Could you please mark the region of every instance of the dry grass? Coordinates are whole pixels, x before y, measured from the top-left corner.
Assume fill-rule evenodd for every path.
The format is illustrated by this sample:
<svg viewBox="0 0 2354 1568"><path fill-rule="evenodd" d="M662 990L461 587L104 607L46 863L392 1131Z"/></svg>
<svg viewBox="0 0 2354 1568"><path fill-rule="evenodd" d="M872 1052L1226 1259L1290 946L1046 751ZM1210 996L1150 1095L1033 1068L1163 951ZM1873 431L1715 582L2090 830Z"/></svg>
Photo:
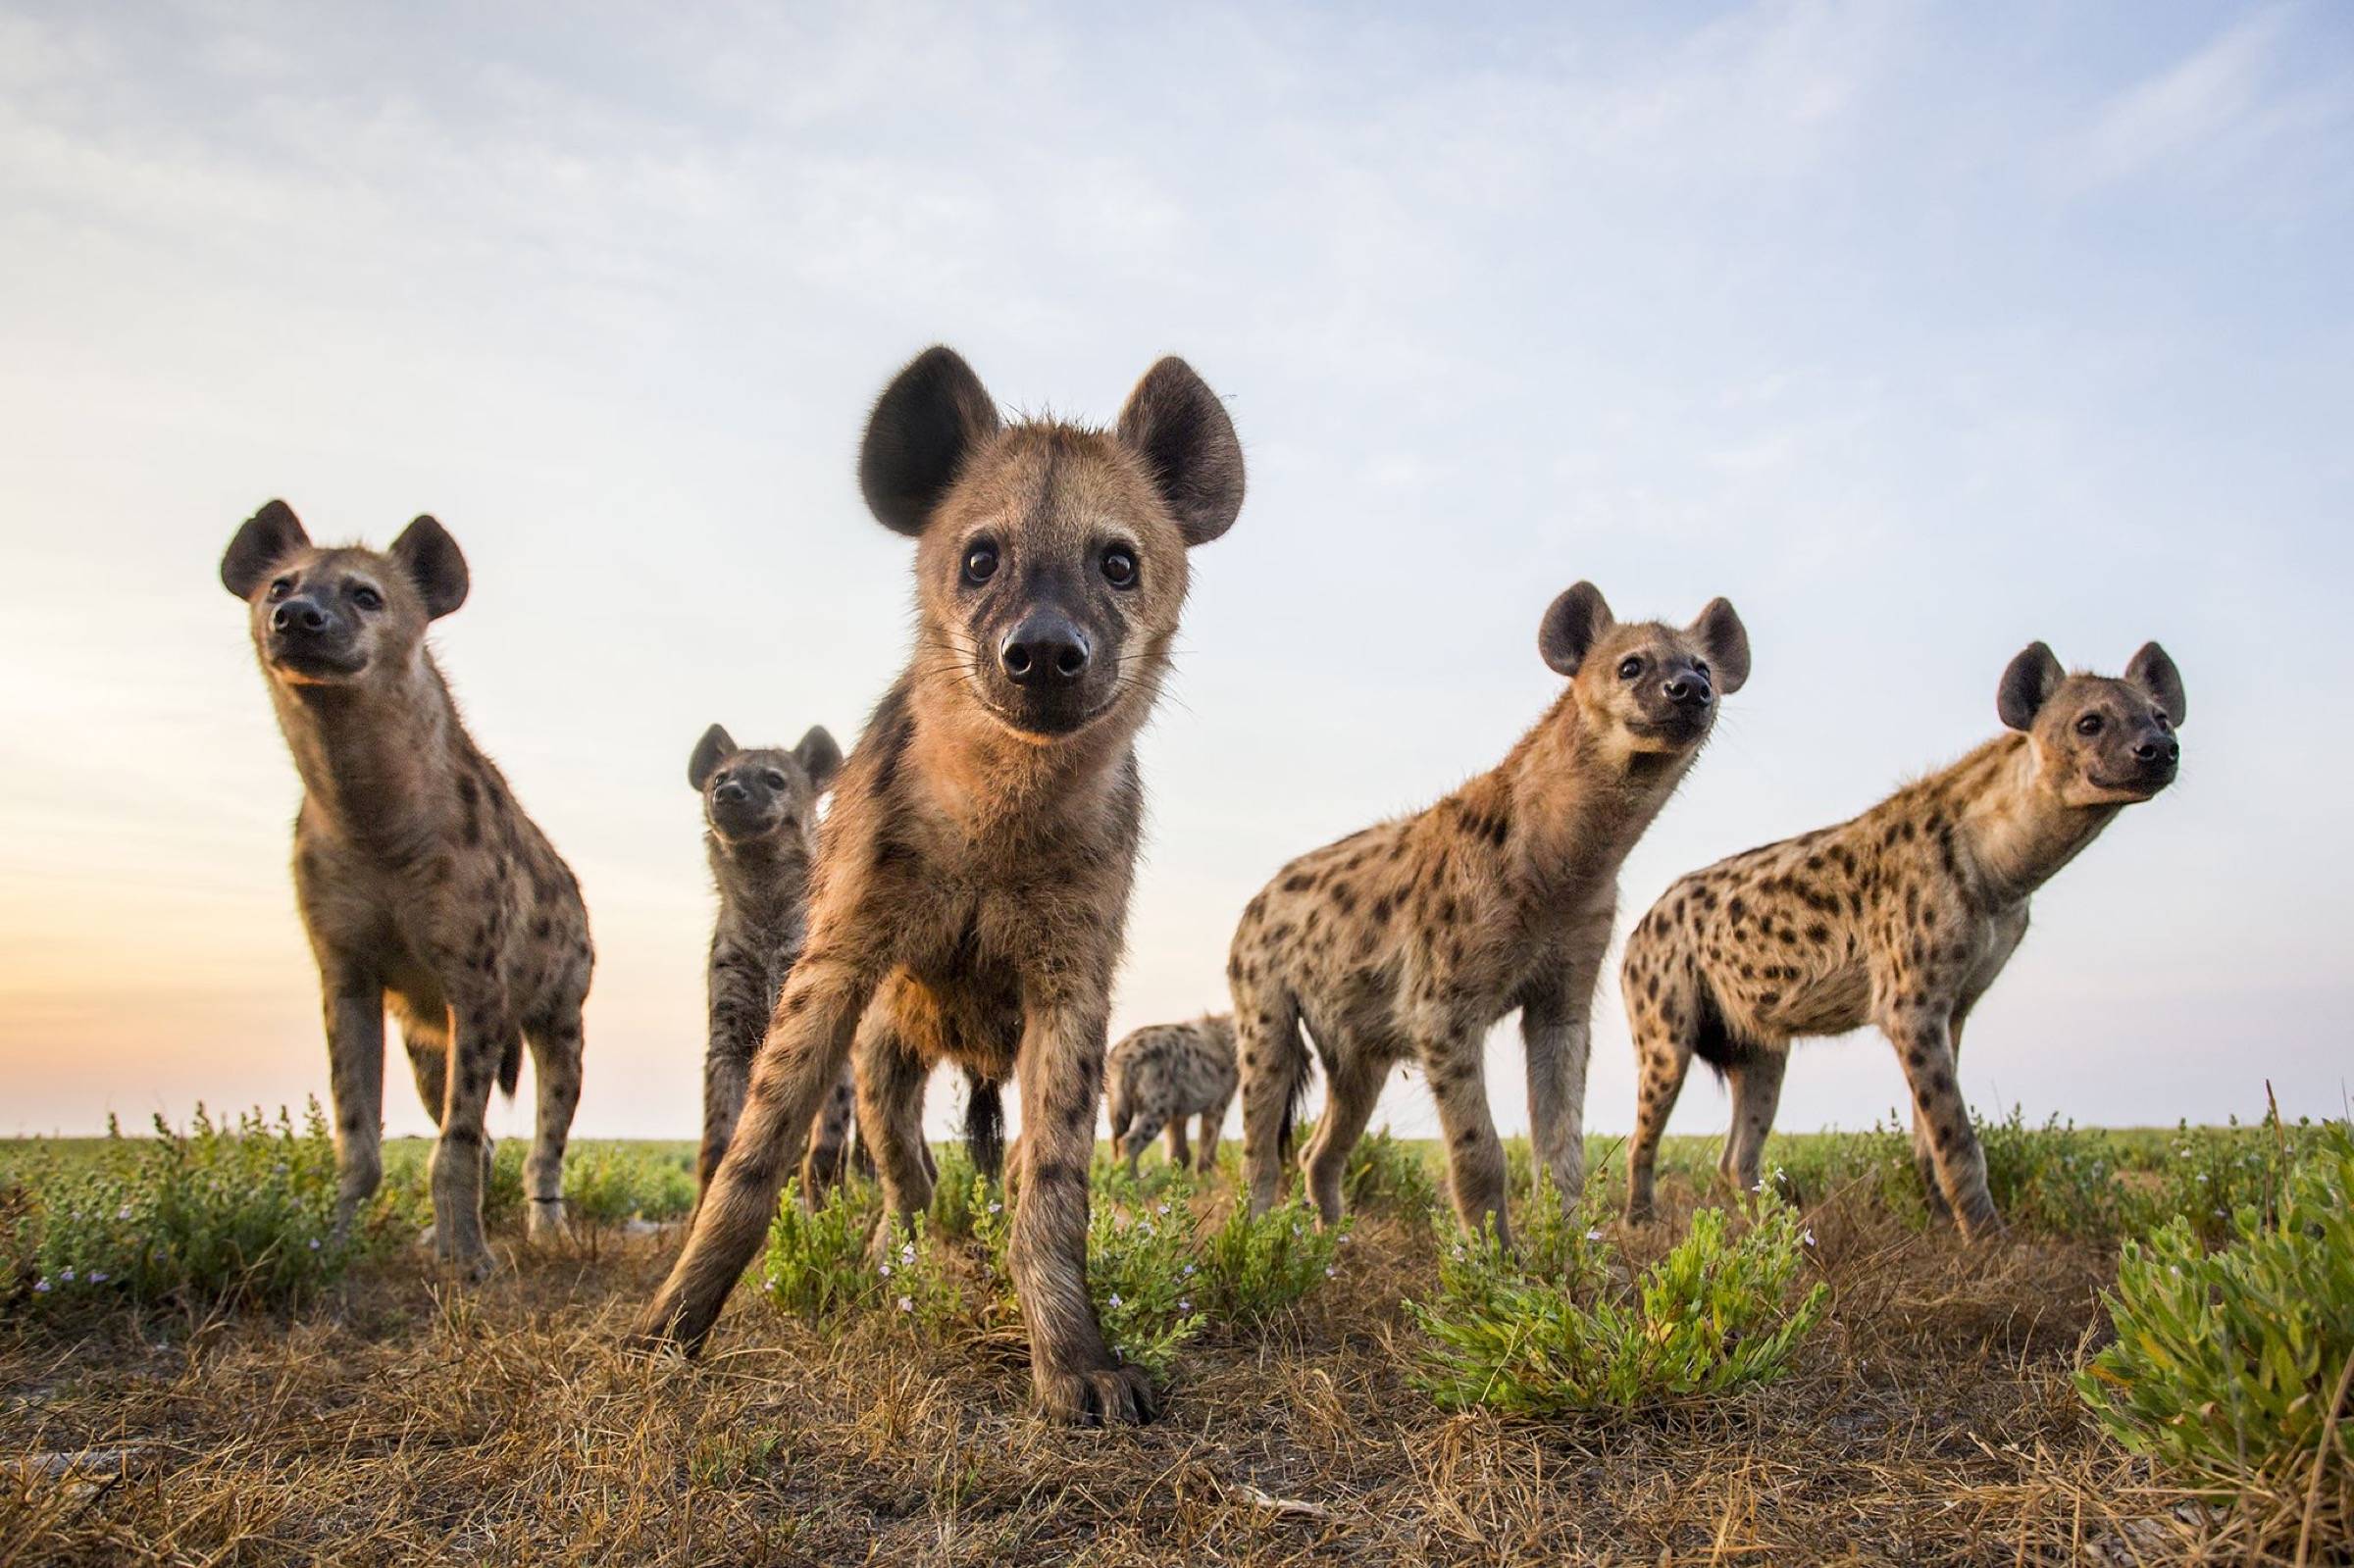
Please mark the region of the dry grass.
<svg viewBox="0 0 2354 1568"><path fill-rule="evenodd" d="M0 1564L138 1562L1128 1563L1780 1562L2267 1562L2249 1542L2267 1529L2286 1561L2295 1526L2201 1510L2102 1441L2081 1412L2068 1376L2105 1327L2096 1297L2114 1263L2100 1244L2020 1236L1975 1251L1837 1198L1811 1214L1834 1305L1788 1380L1725 1405L1541 1425L1440 1413L1412 1385L1414 1338L1399 1303L1431 1288L1430 1240L1421 1224L1367 1216L1338 1279L1295 1319L1262 1336L1211 1336L1187 1351L1161 1423L1135 1433L1053 1430L1030 1417L1023 1346L1002 1336L935 1347L879 1319L834 1334L788 1319L742 1290L703 1362L648 1361L616 1352L619 1331L665 1266L676 1238L597 1238L569 1251L526 1253L486 1289L459 1291L408 1257L365 1271L300 1317L171 1326L123 1320L78 1340L20 1324L0 1334ZM1681 1217L1631 1244L1650 1256L1678 1235Z"/></svg>

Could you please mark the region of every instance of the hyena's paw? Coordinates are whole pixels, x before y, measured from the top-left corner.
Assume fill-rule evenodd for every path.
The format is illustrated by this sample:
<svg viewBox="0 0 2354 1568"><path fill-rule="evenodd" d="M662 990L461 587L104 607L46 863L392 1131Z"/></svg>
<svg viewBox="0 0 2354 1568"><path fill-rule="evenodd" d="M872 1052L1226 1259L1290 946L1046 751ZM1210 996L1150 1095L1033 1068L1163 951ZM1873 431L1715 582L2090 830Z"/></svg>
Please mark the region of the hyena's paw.
<svg viewBox="0 0 2354 1568"><path fill-rule="evenodd" d="M1158 1414L1158 1401L1149 1377L1139 1366L1125 1365L1081 1371L1057 1372L1038 1371L1035 1380L1041 1412L1049 1420L1065 1425L1097 1426L1143 1425Z"/></svg>
<svg viewBox="0 0 2354 1568"><path fill-rule="evenodd" d="M537 1243L557 1244L571 1241L573 1234L568 1222L565 1206L560 1198L551 1200L531 1200L526 1231L530 1239Z"/></svg>
<svg viewBox="0 0 2354 1568"><path fill-rule="evenodd" d="M453 1236L447 1228L436 1225L426 1233L435 1260L469 1283L479 1284L486 1280L497 1270L495 1257L480 1237L464 1238Z"/></svg>

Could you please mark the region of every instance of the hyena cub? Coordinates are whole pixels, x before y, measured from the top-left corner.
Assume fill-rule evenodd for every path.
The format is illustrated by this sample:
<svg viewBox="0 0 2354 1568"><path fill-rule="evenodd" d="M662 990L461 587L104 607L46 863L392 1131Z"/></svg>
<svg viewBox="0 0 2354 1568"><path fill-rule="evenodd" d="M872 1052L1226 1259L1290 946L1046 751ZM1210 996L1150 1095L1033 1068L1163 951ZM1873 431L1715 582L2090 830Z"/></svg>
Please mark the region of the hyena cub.
<svg viewBox="0 0 2354 1568"><path fill-rule="evenodd" d="M314 547L290 508L273 500L236 531L220 566L224 585L249 603L251 635L305 792L296 820L293 872L298 903L323 978L343 1223L380 1184L385 1001L399 1017L419 1093L440 1129L431 1167L436 1252L478 1278L491 1267L481 1216L489 1146L484 1123L491 1084L513 1092L526 1040L535 1054L537 1129L525 1173L533 1236L561 1230L560 1168L582 1080L582 1011L593 962L585 908L575 878L465 730L425 639L429 624L464 603L470 576L457 544L433 517L418 517L386 550Z"/></svg>
<svg viewBox="0 0 2354 1568"><path fill-rule="evenodd" d="M909 665L881 702L844 770L819 839L807 944L790 976L755 1064L743 1115L677 1264L639 1323L641 1338L698 1344L765 1235L780 1187L845 1058L855 1062L860 1136L877 1160L889 1214L913 1215L931 1199L921 1133L922 1090L933 1064L951 1059L988 1085L1019 1079L1024 1125L1009 1250L1041 1404L1058 1419L1143 1420L1153 1404L1142 1370L1119 1364L1103 1339L1086 1289L1088 1182L1114 968L1120 950L1140 827L1142 787L1133 739L1158 693L1188 582L1187 549L1224 533L1243 501L1242 452L1220 401L1181 360L1163 359L1137 385L1111 432L1040 420L1002 426L990 395L960 357L934 347L904 369L873 409L859 460L862 492L881 522L916 538L917 631Z"/></svg>
<svg viewBox="0 0 2354 1568"><path fill-rule="evenodd" d="M813 726L793 749L739 747L724 727L713 724L691 752L687 776L703 800L707 855L721 902L710 944L704 1123L696 1169L698 1201L727 1147L743 1103L754 1053L805 936L809 878L816 851L819 798L830 787L844 758L828 730ZM846 1066L812 1127L802 1185L810 1193L840 1178L849 1157L855 1092Z"/></svg>
<svg viewBox="0 0 2354 1568"><path fill-rule="evenodd" d="M1846 823L1731 857L1675 882L1632 932L1621 976L1642 1076L1636 1133L1629 1146L1629 1219L1651 1215L1657 1145L1695 1053L1731 1084L1734 1120L1719 1162L1722 1174L1743 1189L1756 1187L1792 1039L1877 1025L1896 1048L1913 1094L1915 1157L1933 1208L1975 1235L1999 1228L1980 1150L1955 1079L1963 1026L2026 932L2029 896L2090 842L2125 805L2151 798L2175 777L2183 684L2170 657L2153 641L2134 655L2122 681L2066 672L2040 641L2014 658L1998 685L1997 714L2012 731Z"/></svg>
<svg viewBox="0 0 2354 1568"><path fill-rule="evenodd" d="M1233 1020L1229 1015L1208 1015L1190 1023L1151 1026L1133 1032L1112 1047L1107 1060L1106 1094L1112 1138L1133 1177L1142 1151L1166 1126L1170 1165L1213 1171L1222 1127L1238 1084ZM1186 1119L1200 1116L1201 1145L1198 1155L1189 1155Z"/></svg>
<svg viewBox="0 0 2354 1568"><path fill-rule="evenodd" d="M1484 1092L1484 1037L1499 1017L1518 1008L1526 1052L1533 1143L1564 1201L1583 1189L1582 1118L1592 991L1612 928L1619 864L1671 794L1714 727L1717 694L1738 691L1751 669L1746 632L1729 602L1714 599L1688 628L1614 621L1599 590L1581 582L1552 603L1539 630L1541 656L1571 683L1502 763L1419 814L1373 827L1289 863L1248 905L1233 942L1229 972L1242 1051L1245 1162L1254 1212L1277 1199L1281 1159L1310 1065L1300 1032L1304 1024L1328 1071L1329 1102L1304 1160L1309 1190L1327 1224L1340 1215L1343 1169L1394 1062L1414 1059L1425 1071L1444 1128L1454 1202L1464 1225L1507 1235L1505 1162Z"/></svg>

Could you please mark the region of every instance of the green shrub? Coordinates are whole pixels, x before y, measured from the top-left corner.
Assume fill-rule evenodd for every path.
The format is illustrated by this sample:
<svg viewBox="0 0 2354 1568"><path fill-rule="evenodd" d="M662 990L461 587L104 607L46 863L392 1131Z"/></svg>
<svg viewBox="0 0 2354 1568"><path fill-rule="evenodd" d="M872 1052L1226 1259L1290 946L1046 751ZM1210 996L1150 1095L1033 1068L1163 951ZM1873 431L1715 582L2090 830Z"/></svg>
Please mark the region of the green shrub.
<svg viewBox="0 0 2354 1568"><path fill-rule="evenodd" d="M1198 1228L1192 1209L1182 1195L1125 1200L1120 1194L1092 1190L1087 1264L1088 1288L1106 1340L1117 1355L1158 1377L1165 1375L1180 1349L1201 1332L1206 1317L1196 1299ZM974 1215L974 1235L988 1257L997 1311L1018 1319L1020 1308L1007 1260L1012 1229L1012 1208L993 1198Z"/></svg>
<svg viewBox="0 0 2354 1568"><path fill-rule="evenodd" d="M1416 1216L1428 1213L1439 1204L1439 1194L1427 1160L1420 1146L1395 1138L1387 1127L1359 1139L1351 1151L1343 1171L1344 1203L1352 1209L1385 1210L1394 1214Z"/></svg>
<svg viewBox="0 0 2354 1568"><path fill-rule="evenodd" d="M1895 1214L1918 1221L1925 1217L1926 1209L1912 1155L1910 1134L1892 1115L1888 1122L1877 1122L1868 1131L1832 1131L1797 1136L1773 1135L1762 1160L1768 1184L1780 1196L1797 1203L1814 1204L1844 1195L1885 1207Z"/></svg>
<svg viewBox="0 0 2354 1568"><path fill-rule="evenodd" d="M1224 1221L1203 1240L1195 1292L1220 1320L1244 1327L1263 1325L1291 1309L1337 1272L1337 1251L1349 1241L1350 1221L1330 1230L1318 1229L1313 1208L1304 1197L1282 1203L1254 1220L1246 1194L1239 1194ZM1195 1265L1187 1263L1183 1272L1195 1277Z"/></svg>
<svg viewBox="0 0 2354 1568"><path fill-rule="evenodd" d="M1764 1194L1739 1229L1724 1209L1700 1209L1686 1238L1632 1284L1616 1279L1599 1223L1578 1228L1549 1204L1556 1230L1541 1238L1533 1211L1522 1252L1499 1246L1492 1235L1452 1240L1442 1251L1438 1299L1410 1309L1429 1340L1421 1383L1447 1408L1485 1407L1542 1417L1596 1407L1624 1409L1666 1400L1718 1395L1777 1378L1823 1311L1828 1288L1818 1283L1790 1304L1808 1238L1795 1211ZM1559 1271L1549 1279L1531 1268Z"/></svg>
<svg viewBox="0 0 2354 1568"><path fill-rule="evenodd" d="M973 1237L976 1215L998 1197L998 1188L979 1173L961 1141L947 1144L939 1154L929 1223L933 1236L960 1240Z"/></svg>
<svg viewBox="0 0 2354 1568"><path fill-rule="evenodd" d="M282 1108L274 1120L257 1110L218 1124L201 1105L184 1134L156 1117L154 1138L125 1138L111 1117L105 1142L69 1160L25 1164L11 1232L26 1292L45 1312L70 1312L118 1304L279 1307L301 1303L340 1277L365 1244L365 1236L337 1233L335 1157L324 1115L314 1100L299 1128Z"/></svg>
<svg viewBox="0 0 2354 1568"><path fill-rule="evenodd" d="M2131 1208L2132 1229L2145 1229L2178 1216L2188 1220L2203 1242L2220 1245L2235 1235L2234 1217L2240 1208L2252 1206L2268 1216L2275 1211L2292 1172L2305 1152L2318 1146L2319 1131L2307 1122L2287 1129L2269 1111L2262 1123L2243 1128L2234 1117L2227 1126L2193 1128L2183 1123L2144 1150L2141 1167L2147 1174L2147 1186Z"/></svg>
<svg viewBox="0 0 2354 1568"><path fill-rule="evenodd" d="M762 1275L762 1291L780 1308L810 1318L830 1316L877 1300L885 1276L868 1259L879 1212L877 1189L858 1178L836 1184L814 1209L802 1204L797 1178L788 1181L770 1229Z"/></svg>
<svg viewBox="0 0 2354 1568"><path fill-rule="evenodd" d="M2115 1291L2105 1298L2118 1335L2077 1379L2079 1391L2103 1427L2116 1439L2218 1493L2246 1492L2302 1501L2318 1486L2338 1531L2354 1527L2354 1418L2343 1406L2344 1381L2354 1364L2354 1138L2341 1122L2309 1138L2306 1157L2287 1175L2274 1216L2254 1202L2234 1212L2230 1244L2211 1250L2202 1245L2193 1216L2175 1216L2144 1240L2125 1242ZM2322 1486L2317 1464L2334 1472L2334 1486Z"/></svg>
<svg viewBox="0 0 2354 1568"><path fill-rule="evenodd" d="M2055 1115L2039 1128L2027 1126L2017 1104L2000 1121L1972 1115L1986 1166L1989 1194L2008 1224L2059 1235L2105 1237L2119 1234L2127 1214L2127 1197L2106 1134L2078 1129Z"/></svg>
<svg viewBox="0 0 2354 1568"><path fill-rule="evenodd" d="M696 1193L691 1153L672 1148L593 1141L569 1151L561 1184L569 1218L576 1223L618 1225L636 1217L654 1222L682 1218L691 1209ZM520 1209L523 1149L512 1139L498 1150L498 1164L503 1167L510 1147L516 1152L515 1202Z"/></svg>

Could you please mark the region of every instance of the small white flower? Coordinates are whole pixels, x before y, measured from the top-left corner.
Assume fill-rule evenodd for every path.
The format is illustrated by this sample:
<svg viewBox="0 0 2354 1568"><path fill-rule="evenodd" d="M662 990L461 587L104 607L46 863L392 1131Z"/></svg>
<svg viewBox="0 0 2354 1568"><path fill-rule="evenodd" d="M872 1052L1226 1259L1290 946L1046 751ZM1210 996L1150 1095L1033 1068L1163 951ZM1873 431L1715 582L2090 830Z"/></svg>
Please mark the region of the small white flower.
<svg viewBox="0 0 2354 1568"><path fill-rule="evenodd" d="M1590 1229L1586 1234L1586 1239L1590 1241L1600 1241L1603 1238L1603 1233L1598 1229Z"/></svg>
<svg viewBox="0 0 2354 1568"><path fill-rule="evenodd" d="M1110 1306L1117 1307L1123 1304L1121 1296L1116 1292L1111 1292L1108 1298L1108 1303Z"/></svg>
<svg viewBox="0 0 2354 1568"><path fill-rule="evenodd" d="M993 1215L1000 1214L1002 1207L1001 1203L996 1201L991 1201L988 1206L988 1212Z"/></svg>
<svg viewBox="0 0 2354 1568"><path fill-rule="evenodd" d="M87 1276L87 1282L94 1285L105 1283L109 1276L103 1271L91 1271Z"/></svg>
<svg viewBox="0 0 2354 1568"><path fill-rule="evenodd" d="M309 1240L308 1245L310 1250L317 1251L321 1249L322 1243L319 1239L315 1238Z"/></svg>
<svg viewBox="0 0 2354 1568"><path fill-rule="evenodd" d="M132 1215L132 1209L128 1203L119 1208L117 1215L118 1221L128 1221Z"/></svg>
<svg viewBox="0 0 2354 1568"><path fill-rule="evenodd" d="M1155 1212L1159 1215L1164 1216L1170 1214L1170 1205L1164 1201L1158 1205Z"/></svg>
<svg viewBox="0 0 2354 1568"><path fill-rule="evenodd" d="M901 1313L909 1313L913 1310L911 1298L907 1295L899 1295L896 1302L897 1308Z"/></svg>
<svg viewBox="0 0 2354 1568"><path fill-rule="evenodd" d="M71 1266L61 1270L59 1277L63 1283L74 1283L76 1279L76 1272Z"/></svg>
<svg viewBox="0 0 2354 1568"><path fill-rule="evenodd" d="M1190 1312L1192 1308L1191 1298L1181 1298L1177 1304L1177 1310L1182 1314Z"/></svg>
<svg viewBox="0 0 2354 1568"><path fill-rule="evenodd" d="M902 1246L900 1253L901 1261L906 1264L911 1264L915 1261L916 1249L912 1243L907 1243Z"/></svg>
<svg viewBox="0 0 2354 1568"><path fill-rule="evenodd" d="M892 1275L893 1271L892 1265L887 1261L881 1264L879 1268L879 1272L882 1277L888 1278Z"/></svg>
<svg viewBox="0 0 2354 1568"><path fill-rule="evenodd" d="M1344 1231L1337 1237L1336 1244L1341 1245L1349 1244L1352 1239L1351 1234Z"/></svg>
<svg viewBox="0 0 2354 1568"><path fill-rule="evenodd" d="M49 1293L52 1288L50 1282L44 1278L36 1282L34 1289L35 1293Z"/></svg>
<svg viewBox="0 0 2354 1568"><path fill-rule="evenodd" d="M1324 1270L1324 1274L1328 1278L1336 1277L1337 1271L1333 1266L1328 1265Z"/></svg>
<svg viewBox="0 0 2354 1568"><path fill-rule="evenodd" d="M1182 1272L1183 1277L1190 1278L1197 1272L1196 1265L1191 1262L1189 1262L1184 1265Z"/></svg>
<svg viewBox="0 0 2354 1568"><path fill-rule="evenodd" d="M1803 1244L1810 1247L1817 1245L1815 1235L1810 1228L1803 1232L1802 1237Z"/></svg>

